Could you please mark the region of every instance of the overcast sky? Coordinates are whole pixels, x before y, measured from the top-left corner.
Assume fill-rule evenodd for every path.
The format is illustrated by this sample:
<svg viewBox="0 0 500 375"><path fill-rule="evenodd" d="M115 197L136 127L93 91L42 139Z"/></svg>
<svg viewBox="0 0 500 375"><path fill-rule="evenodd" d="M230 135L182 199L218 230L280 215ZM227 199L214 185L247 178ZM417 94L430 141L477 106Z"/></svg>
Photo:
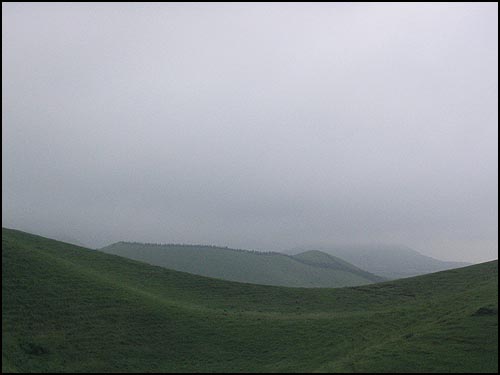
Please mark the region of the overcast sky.
<svg viewBox="0 0 500 375"><path fill-rule="evenodd" d="M396 4L387 3L157 4L121 3L93 4L2 4L2 226L80 242L96 248L119 240L213 244L260 250L284 250L295 247L377 243L402 244L439 259L478 262L498 258L498 3Z"/></svg>

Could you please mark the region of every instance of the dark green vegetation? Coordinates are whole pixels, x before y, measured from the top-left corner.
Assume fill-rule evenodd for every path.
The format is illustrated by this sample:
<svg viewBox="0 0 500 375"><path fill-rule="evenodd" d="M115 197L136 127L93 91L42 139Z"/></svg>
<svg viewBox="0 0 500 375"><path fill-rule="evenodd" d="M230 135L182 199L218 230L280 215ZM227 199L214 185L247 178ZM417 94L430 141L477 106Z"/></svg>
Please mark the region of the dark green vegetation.
<svg viewBox="0 0 500 375"><path fill-rule="evenodd" d="M366 272L340 259L318 251L312 251L293 256L274 252L266 253L209 246L189 245L160 245L136 243L120 242L101 249L102 251L174 270L227 280L257 284L281 286L302 287L337 287L362 285L386 280Z"/></svg>
<svg viewBox="0 0 500 375"><path fill-rule="evenodd" d="M498 368L498 261L423 276L365 286L336 289L289 288L235 283L178 272L12 230L2 230L2 371L39 372L153 372L236 372L240 371L305 372L496 372Z"/></svg>
<svg viewBox="0 0 500 375"><path fill-rule="evenodd" d="M379 275L388 279L395 279L416 276L451 269L464 267L472 264L462 262L442 261L426 256L414 250L407 247L401 246L380 245L378 246L355 246L343 247L321 248L322 251L345 260L356 266L373 274Z"/></svg>

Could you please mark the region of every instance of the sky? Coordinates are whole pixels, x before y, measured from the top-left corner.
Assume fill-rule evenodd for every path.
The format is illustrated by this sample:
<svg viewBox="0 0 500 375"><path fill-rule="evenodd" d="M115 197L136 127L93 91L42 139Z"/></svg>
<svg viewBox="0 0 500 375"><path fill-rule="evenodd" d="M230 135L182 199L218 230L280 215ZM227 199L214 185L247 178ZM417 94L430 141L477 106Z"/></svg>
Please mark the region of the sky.
<svg viewBox="0 0 500 375"><path fill-rule="evenodd" d="M285 251L292 248L352 244L401 244L438 259L477 262L498 259L498 3L2 3L2 226L98 247L118 241L211 244L258 250Z"/></svg>

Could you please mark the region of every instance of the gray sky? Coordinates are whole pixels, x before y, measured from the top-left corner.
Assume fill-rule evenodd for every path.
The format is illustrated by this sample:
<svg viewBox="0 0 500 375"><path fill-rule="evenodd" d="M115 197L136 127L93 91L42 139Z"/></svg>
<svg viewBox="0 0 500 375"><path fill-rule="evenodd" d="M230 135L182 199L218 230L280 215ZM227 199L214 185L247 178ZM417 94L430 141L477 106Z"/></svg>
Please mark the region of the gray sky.
<svg viewBox="0 0 500 375"><path fill-rule="evenodd" d="M246 4L81 4L2 4L2 218L3 226L80 241L94 247L121 240L215 244L263 250L279 250L306 245L389 243L407 245L425 254L447 260L484 261L498 257L498 3L390 4L386 3Z"/></svg>

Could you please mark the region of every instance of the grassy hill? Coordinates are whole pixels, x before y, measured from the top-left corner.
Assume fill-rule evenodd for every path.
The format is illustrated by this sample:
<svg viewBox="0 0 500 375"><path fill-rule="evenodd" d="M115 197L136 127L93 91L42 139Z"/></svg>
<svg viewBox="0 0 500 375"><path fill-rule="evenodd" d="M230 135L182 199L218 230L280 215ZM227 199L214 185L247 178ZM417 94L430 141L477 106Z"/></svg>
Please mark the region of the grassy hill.
<svg viewBox="0 0 500 375"><path fill-rule="evenodd" d="M370 273L363 270L339 258L320 251L315 250L311 250L293 256L294 259L300 262L316 267L323 268L327 268L333 270L347 270L351 273L355 274L369 280L373 282L387 281L383 278Z"/></svg>
<svg viewBox="0 0 500 375"><path fill-rule="evenodd" d="M434 274L358 287L334 289L320 288L313 289L266 286L223 281L170 270L16 231L2 229L2 370L6 372L341 372L498 372L498 261Z"/></svg>
<svg viewBox="0 0 500 375"><path fill-rule="evenodd" d="M326 248L319 247L321 251L340 258L370 273L384 277L388 279L395 279L416 276L451 269L464 267L472 264L463 262L444 261L423 255L416 251L407 247L402 246L380 245L372 246L350 246ZM297 249L294 253L304 251Z"/></svg>
<svg viewBox="0 0 500 375"><path fill-rule="evenodd" d="M321 252L309 252L293 256L272 252L266 253L209 246L191 245L165 245L119 242L101 249L104 252L121 256L174 270L227 280L257 284L281 286L302 287L338 287L362 285L385 280L383 278L373 275L337 258ZM314 254L323 258L320 262L311 258Z"/></svg>

